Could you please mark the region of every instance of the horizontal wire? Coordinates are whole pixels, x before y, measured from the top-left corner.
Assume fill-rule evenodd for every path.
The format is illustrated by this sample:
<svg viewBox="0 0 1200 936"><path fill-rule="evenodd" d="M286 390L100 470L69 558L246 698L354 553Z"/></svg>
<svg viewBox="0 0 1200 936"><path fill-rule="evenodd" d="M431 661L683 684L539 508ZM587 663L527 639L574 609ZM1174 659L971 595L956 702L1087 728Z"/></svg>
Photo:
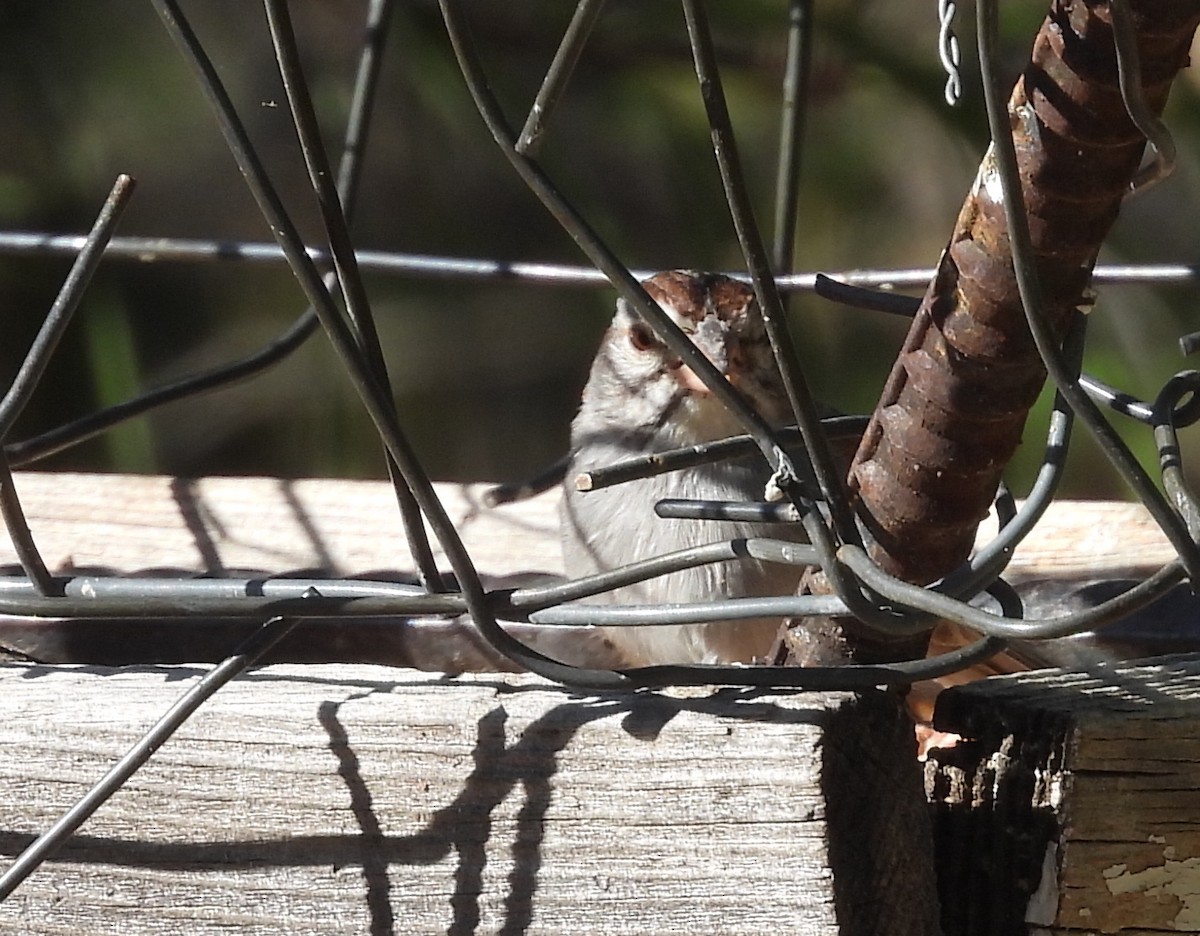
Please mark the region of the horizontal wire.
<svg viewBox="0 0 1200 936"><path fill-rule="evenodd" d="M613 464L579 473L572 481L579 491L591 491L667 472L689 468L725 459L740 458L753 454L757 450L750 436L740 435L729 438L622 460ZM824 417L821 421L823 429L830 439L844 439L862 435L868 421L867 417L855 416ZM798 445L803 442L799 430L793 426L777 429L778 438L786 446Z"/></svg>
<svg viewBox="0 0 1200 936"><path fill-rule="evenodd" d="M729 521L741 523L797 523L801 519L799 509L791 502L760 502L720 501L704 499L668 498L659 501L655 506L655 514L660 518L671 519Z"/></svg>
<svg viewBox="0 0 1200 936"><path fill-rule="evenodd" d="M765 618L800 618L814 616L845 616L848 612L846 604L836 596L791 596L734 598L673 604L633 604L609 605L580 603L555 606L528 615L530 623L541 625L567 626L646 627L703 624Z"/></svg>
<svg viewBox="0 0 1200 936"><path fill-rule="evenodd" d="M611 287L608 278L594 267L546 262L517 262L375 250L356 250L355 255L361 271L424 278L512 281L534 285L573 287ZM224 261L254 264L281 264L287 262L281 247L269 242L146 236L112 238L106 249L104 259L147 263ZM827 272L802 272L774 277L780 291L818 292L818 277L826 276L841 283L880 289L924 289L937 271L932 268L855 269ZM1200 264L1107 264L1094 267L1093 283L1104 285L1186 285L1200 282ZM0 231L0 254L23 255L75 256L84 244L84 235L41 232ZM332 270L332 255L323 248L307 247L307 255L321 270ZM639 280L652 276L660 270L634 269L629 272ZM727 271L725 275L747 282L744 271Z"/></svg>
<svg viewBox="0 0 1200 936"><path fill-rule="evenodd" d="M63 593L58 597L39 597L23 578L0 577L0 613L40 617L96 619L134 617L149 618L191 616L210 618L262 616L296 613L301 604L307 618L364 617L392 617L458 614L467 610L466 600L458 593L429 593L411 586L353 580L265 579L195 579L83 576L55 579ZM305 592L314 588L319 590L320 597L305 597Z"/></svg>
<svg viewBox="0 0 1200 936"><path fill-rule="evenodd" d="M274 577L240 578L175 578L124 576L80 576L55 579L60 598L40 598L32 584L23 576L0 576L0 613L62 617L176 616L182 614L214 617L292 612L292 603L303 600L304 614L308 618L444 615L469 611L465 598L457 593L427 593L418 585L371 580ZM613 570L552 585L488 592L489 606L499 614L523 617L526 612L638 583L654 577L702 565L749 558L795 565L813 565L818 559L811 546L767 538L723 540L658 556Z"/></svg>
<svg viewBox="0 0 1200 936"><path fill-rule="evenodd" d="M839 557L869 588L898 603L965 626L989 636L1019 639L1045 639L1063 637L1095 629L1113 622L1162 596L1186 577L1182 564L1179 560L1172 561L1141 582L1115 597L1083 611L1037 620L1015 620L966 605L958 601L892 577L878 567L860 547L848 546L839 549Z"/></svg>
<svg viewBox="0 0 1200 936"><path fill-rule="evenodd" d="M570 580L564 583L519 589L512 592L508 600L509 605L516 609L539 610L565 602L593 596L614 589L641 582L653 577L720 561L732 561L750 558L791 565L816 565L819 560L816 550L809 545L761 537L716 542L676 551L625 565L616 569Z"/></svg>

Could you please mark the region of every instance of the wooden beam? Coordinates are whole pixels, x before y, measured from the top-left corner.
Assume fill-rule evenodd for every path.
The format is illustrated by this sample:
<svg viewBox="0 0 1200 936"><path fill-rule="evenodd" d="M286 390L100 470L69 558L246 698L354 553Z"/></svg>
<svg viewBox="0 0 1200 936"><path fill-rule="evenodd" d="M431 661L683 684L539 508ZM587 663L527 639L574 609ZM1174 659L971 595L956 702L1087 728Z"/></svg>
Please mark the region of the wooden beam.
<svg viewBox="0 0 1200 936"><path fill-rule="evenodd" d="M683 933L935 934L937 928L929 829L911 727L896 699L880 693L784 694L696 691L585 697L529 676L444 678L378 666L278 666L258 670L224 688L51 860L0 906L0 933L289 933ZM5 712L4 755L0 760L0 853L12 856L68 807L157 718L200 670L173 666L107 670L0 665L0 711Z"/></svg>
<svg viewBox="0 0 1200 936"><path fill-rule="evenodd" d="M893 696L692 691L585 697L527 676L443 676L381 666L267 666L220 691L74 839L0 908L0 933L122 932L469 932L743 932L795 929L813 933L935 933L934 862L910 726ZM1190 670L1099 669L1090 674L1042 673L980 684L946 695L938 726L971 736L961 747L937 754L927 777L938 831L941 890L948 932L997 932L1029 922L1052 932L1128 925L1131 931L1190 926L1200 839L1195 823L1195 661ZM390 491L381 483L20 474L15 482L39 545L53 571L176 574L312 573L401 577L412 572ZM68 667L25 664L0 667L0 709L5 715L0 853L14 855L80 796L202 670L194 666ZM1015 556L1010 579L1139 576L1171 555L1169 545L1137 505L1057 503ZM480 486L442 485L441 494L490 586L559 571L555 493L495 510L483 509ZM394 625L401 644L365 643L374 658L455 672L498 666L460 621ZM92 644L127 662L154 626L133 620L122 639L111 621L92 629ZM0 636L54 633L65 621L0 620ZM294 653L331 659L310 632ZM1122 705L1153 696L1156 702L1131 714ZM0 560L14 562L11 546L0 537Z"/></svg>
<svg viewBox="0 0 1200 936"><path fill-rule="evenodd" d="M125 573L151 568L219 572L250 569L274 573L318 568L348 575L384 570L411 574L412 569L390 485L382 482L313 479L235 478L178 479L154 476L19 472L14 480L37 542L52 570L99 568ZM1052 572L1064 578L1085 575L1116 577L1154 567L1175 557L1169 543L1141 505L1111 502L1055 501L1030 537L1018 547L1009 571L1018 580ZM562 572L558 538L557 489L519 503L488 509L481 500L488 485L438 484L437 490L479 567L491 576ZM5 530L0 529L0 563L16 561ZM980 531L980 543L994 535L994 522Z"/></svg>
<svg viewBox="0 0 1200 936"><path fill-rule="evenodd" d="M31 528L49 568L62 572L92 568L128 573L146 569L200 571L210 574L251 570L281 573L317 569L349 575L378 571L413 572L391 485L383 482L311 479L239 478L181 479L157 476L21 472L14 479ZM488 485L438 484L437 490L478 565L492 576L534 572L562 572L557 532L557 490L517 504L486 509L480 498ZM0 529L0 562L16 561L6 530Z"/></svg>
<svg viewBox="0 0 1200 936"><path fill-rule="evenodd" d="M1087 672L1051 670L990 679L945 691L938 700L934 726L969 738L954 748L931 752L926 769L926 786L934 812L940 895L946 936L1031 932L1042 934L1199 932L1200 920L1200 655L1135 664L1097 666Z"/></svg>
<svg viewBox="0 0 1200 936"><path fill-rule="evenodd" d="M177 479L146 476L20 473L15 482L35 538L51 570L62 574L81 573L187 575L201 572L211 575L312 573L396 579L412 578L413 571L390 486L382 482L248 478ZM1048 577L1056 580L1141 578L1174 555L1168 542L1140 504L1056 501L1030 537L1019 546L1005 577L1015 583ZM148 622L140 618L103 624L0 616L0 656L7 647L11 658L104 665L216 660L230 651L256 624L188 620ZM277 648L270 659L281 662L371 662L451 673L512 668L479 637L468 620L424 620L401 622L307 622ZM489 587L513 586L562 573L557 517L557 489L523 502L492 509L483 506L484 485L441 484L437 489ZM561 658L587 652L593 665L603 662L604 647L593 631L555 631L553 652ZM1181 643L1180 628L1167 628L1160 634L1140 629L1140 647L1120 647L1118 652L1165 652ZM17 560L5 532L0 529L0 564ZM1056 664L1073 658L1078 642L1064 656L1043 658ZM1035 617L1041 610L1034 601L1028 612ZM979 536L989 538L993 524Z"/></svg>

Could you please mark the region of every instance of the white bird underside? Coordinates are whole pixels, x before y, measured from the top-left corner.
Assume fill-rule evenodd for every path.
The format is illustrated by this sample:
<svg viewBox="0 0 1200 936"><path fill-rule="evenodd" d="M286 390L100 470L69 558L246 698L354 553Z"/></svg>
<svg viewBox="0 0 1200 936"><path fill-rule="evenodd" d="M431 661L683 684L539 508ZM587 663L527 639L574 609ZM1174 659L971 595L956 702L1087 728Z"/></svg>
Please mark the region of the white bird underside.
<svg viewBox="0 0 1200 936"><path fill-rule="evenodd" d="M720 500L745 500L749 491L761 491L767 476L766 468L744 461L739 464L711 465L582 493L568 488L561 507L563 529L576 531L575 535L564 534L564 557L572 576L594 573L682 549L728 539L785 535L785 528L778 525L659 518L653 507L662 498L702 498ZM777 619L753 619L697 625L604 628L610 640L628 659L629 664L751 662L765 658L771 652L781 622ZM747 559L710 564L666 575L587 599L593 603L658 604L793 594L802 569ZM599 458L595 465L573 465L577 471L599 466ZM614 516L621 516L621 523L610 522Z"/></svg>

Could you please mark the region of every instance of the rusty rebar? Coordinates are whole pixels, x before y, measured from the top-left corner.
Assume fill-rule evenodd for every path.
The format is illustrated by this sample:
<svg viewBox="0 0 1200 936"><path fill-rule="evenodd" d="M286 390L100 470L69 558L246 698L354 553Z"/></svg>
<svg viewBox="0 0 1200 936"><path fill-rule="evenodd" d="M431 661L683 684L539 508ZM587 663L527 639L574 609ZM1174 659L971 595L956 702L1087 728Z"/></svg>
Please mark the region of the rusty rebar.
<svg viewBox="0 0 1200 936"><path fill-rule="evenodd" d="M875 540L872 557L895 576L915 583L930 583L965 560L1047 374L1027 326L1015 277L999 183L989 150L877 407L849 474L860 514ZM1146 141L1129 117L1120 92L1109 6L1088 0L1056 0L1036 39L1031 60L1013 91L1008 107L1046 319L1059 337L1087 304L1092 267L1140 164ZM1146 101L1155 115L1161 113L1176 73L1187 64L1192 35L1200 19L1200 2L1131 1Z"/></svg>

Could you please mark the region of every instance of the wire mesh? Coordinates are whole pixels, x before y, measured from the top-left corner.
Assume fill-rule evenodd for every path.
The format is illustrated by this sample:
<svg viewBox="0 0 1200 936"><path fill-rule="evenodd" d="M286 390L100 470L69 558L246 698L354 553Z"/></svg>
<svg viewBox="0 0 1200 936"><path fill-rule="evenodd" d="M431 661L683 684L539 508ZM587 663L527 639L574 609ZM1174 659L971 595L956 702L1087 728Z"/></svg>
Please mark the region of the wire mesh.
<svg viewBox="0 0 1200 936"><path fill-rule="evenodd" d="M869 417L822 417L797 356L784 307L789 292L807 290L842 304L914 316L919 303L877 287L924 286L935 270L846 271L832 276L792 272L806 84L812 57L811 3L799 0L779 6L789 37L784 79L773 243L768 246L754 219L703 4L683 0L687 33L729 210L744 255L745 272L731 272L753 283L796 422L783 431L769 426L647 294L640 283L650 272L631 269L562 193L538 159L540 144L554 132L555 103L569 93L572 70L605 6L597 0L581 0L527 117L512 124L494 94L460 0L438 0L452 50L480 116L513 170L576 243L590 267L354 250L350 227L391 3L371 0L340 164L334 172L322 143L286 0L264 0L265 18L326 241L317 247L304 240L191 22L175 0L150 0L166 31L194 75L275 243L113 236L135 183L121 175L87 236L0 232L0 252L73 255L74 265L0 406L0 507L23 572L0 577L0 614L91 619L193 615L261 619L264 628L191 690L87 798L27 850L0 879L2 899L131 774L198 705L303 619L468 614L488 643L519 667L591 691L689 685L831 688L901 687L979 663L1003 650L1007 639L1038 639L1079 633L1118 619L1195 575L1200 516L1181 469L1177 432L1200 418L1200 373L1181 371L1146 402L1079 371L1085 341L1081 322L1061 342L1038 317L1042 302L1004 102L995 89L995 1L980 3L978 42L999 200L1003 203L1021 297L1040 358L1059 390L1037 481L1020 508L1003 487L997 496L998 536L961 566L926 587L902 581L874 561L850 493L830 451L830 439L861 436ZM560 584L502 590L486 588L401 424L362 275L367 270L410 276L613 287L736 416L745 436L592 471L576 483L593 489L756 451L769 463L780 501L749 504L679 501L659 504L662 517L764 520L801 525L809 544L773 538L713 543ZM277 577L266 581L59 576L48 570L24 516L10 473L164 404L254 377L287 357L320 330L328 337L378 434L418 575L418 584ZM310 305L282 334L251 355L167 385L29 439L9 440L14 422L36 387L98 263L124 257L287 264ZM1032 618L1003 576L1006 563L1053 499L1076 418L1083 421L1175 546L1179 557L1122 594L1082 611ZM583 669L556 661L513 639L500 622L638 627L760 618L853 617L883 637L919 637L945 619L979 634L972 645L927 659L822 666L658 665L625 670ZM824 570L831 594L722 599L679 606L602 606L585 600L614 588L693 566L749 558ZM1175 157L1170 135L1146 105L1137 75L1135 27L1122 0L1112 3L1123 106L1155 152L1134 183L1141 190L1168 175ZM1164 265L1097 267L1092 283L1196 283L1200 266ZM1157 480L1140 465L1100 411L1101 405L1148 427L1160 457ZM954 3L938 2L939 50L951 103L963 95ZM427 527L449 560L452 578L436 568ZM1001 611L984 611L975 599L989 593Z"/></svg>

